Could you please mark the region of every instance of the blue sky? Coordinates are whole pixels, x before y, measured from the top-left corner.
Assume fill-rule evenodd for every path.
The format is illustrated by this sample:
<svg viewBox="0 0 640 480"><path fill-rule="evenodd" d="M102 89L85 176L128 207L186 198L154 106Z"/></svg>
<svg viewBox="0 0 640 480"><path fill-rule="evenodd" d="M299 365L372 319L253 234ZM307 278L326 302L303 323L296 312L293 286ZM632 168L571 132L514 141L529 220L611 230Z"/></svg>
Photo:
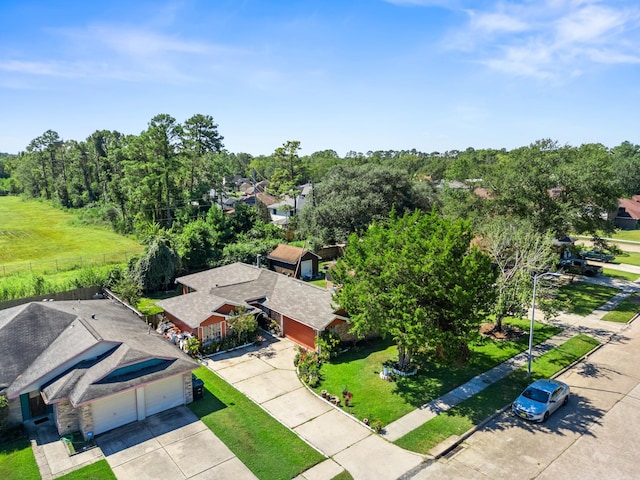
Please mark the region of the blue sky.
<svg viewBox="0 0 640 480"><path fill-rule="evenodd" d="M181 122L197 113L213 115L228 151L267 155L288 140L301 140L302 155L330 148L342 155L352 151L416 149L427 152L474 148L515 148L547 137L564 144L601 143L612 148L625 140L640 144L640 4L635 0L532 0L510 1L478 0L305 0L61 1L0 0L0 151L16 153L49 128L58 132L63 139L83 140L97 129L117 130L127 134L140 134L155 114L168 113Z"/></svg>

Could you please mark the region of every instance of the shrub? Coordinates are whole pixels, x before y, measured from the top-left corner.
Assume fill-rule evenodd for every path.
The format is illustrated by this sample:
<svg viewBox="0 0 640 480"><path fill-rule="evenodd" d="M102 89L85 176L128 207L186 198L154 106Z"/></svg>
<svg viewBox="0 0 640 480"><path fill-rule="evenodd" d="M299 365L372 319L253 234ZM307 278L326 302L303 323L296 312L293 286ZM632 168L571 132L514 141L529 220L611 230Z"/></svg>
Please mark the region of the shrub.
<svg viewBox="0 0 640 480"><path fill-rule="evenodd" d="M298 370L298 374L302 381L313 388L319 385L321 379L320 372L320 368L322 363L317 352L313 351L308 351L298 346L298 351L294 359L294 364Z"/></svg>
<svg viewBox="0 0 640 480"><path fill-rule="evenodd" d="M325 330L316 338L316 345L322 362L328 361L332 358L335 358L339 352L341 344L341 340L338 334L330 331Z"/></svg>
<svg viewBox="0 0 640 480"><path fill-rule="evenodd" d="M9 406L7 398L5 395L0 395L0 432L4 432L8 423L9 410Z"/></svg>

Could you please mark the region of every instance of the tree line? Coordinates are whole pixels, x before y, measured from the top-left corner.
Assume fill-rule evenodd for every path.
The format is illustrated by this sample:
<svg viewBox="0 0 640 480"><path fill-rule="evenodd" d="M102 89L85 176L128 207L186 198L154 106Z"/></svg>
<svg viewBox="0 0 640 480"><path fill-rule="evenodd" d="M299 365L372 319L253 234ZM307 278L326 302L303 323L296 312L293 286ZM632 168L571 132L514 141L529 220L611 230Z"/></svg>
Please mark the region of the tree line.
<svg viewBox="0 0 640 480"><path fill-rule="evenodd" d="M627 142L612 148L596 143L570 147L546 138L516 149L486 149L424 153L415 150L348 152L343 158L331 149L300 156L300 141L287 141L268 156L226 152L218 126L210 115L195 115L181 124L167 114L155 116L140 135L125 135L112 131L97 131L83 141L63 140L51 129L32 141L19 156L0 156L0 190L51 201L65 208L80 208L87 217L107 220L121 233L135 233L148 244L145 254L115 276L115 282L133 298L138 292L168 288L176 274L239 261L251 263L284 239L284 230L269 223L268 211L236 203L233 214L223 214L211 196L234 195L232 179L235 175L268 182L268 192L275 197L294 195L300 183L313 182L313 190L302 211L291 223L296 238L311 246L340 242L349 244L344 264L334 273L344 287L337 295L340 304L348 306L356 327L364 331L372 326L403 343L401 355L408 358L417 345L407 332L422 332L433 340L431 350L441 355L453 345L456 355L464 356L468 335L487 311L492 313L498 330L504 317L523 315L531 298L532 274L554 268L553 240L574 234L588 234L597 239L613 230L612 217L619 199L640 191L640 146ZM391 311L397 312L396 318L379 314Z"/></svg>

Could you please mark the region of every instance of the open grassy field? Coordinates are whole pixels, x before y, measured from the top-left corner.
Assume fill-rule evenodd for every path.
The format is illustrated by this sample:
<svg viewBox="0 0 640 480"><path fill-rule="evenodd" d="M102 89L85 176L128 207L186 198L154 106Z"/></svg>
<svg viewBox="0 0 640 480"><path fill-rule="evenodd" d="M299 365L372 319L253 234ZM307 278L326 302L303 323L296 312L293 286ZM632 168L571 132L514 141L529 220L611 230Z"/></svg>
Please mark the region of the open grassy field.
<svg viewBox="0 0 640 480"><path fill-rule="evenodd" d="M144 248L136 241L102 227L82 225L73 214L52 207L44 203L33 201L24 201L18 197L6 196L0 198L0 276L24 270L26 265L29 270L38 272L66 270L74 266L80 266L88 264L121 263L126 262L125 253L141 252Z"/></svg>

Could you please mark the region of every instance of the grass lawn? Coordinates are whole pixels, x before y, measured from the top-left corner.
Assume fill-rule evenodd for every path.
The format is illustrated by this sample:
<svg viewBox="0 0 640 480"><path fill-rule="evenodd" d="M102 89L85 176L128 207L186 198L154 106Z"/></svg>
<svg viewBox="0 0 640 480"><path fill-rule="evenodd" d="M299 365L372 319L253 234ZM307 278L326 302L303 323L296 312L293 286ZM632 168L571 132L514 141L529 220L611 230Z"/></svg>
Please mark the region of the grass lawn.
<svg viewBox="0 0 640 480"><path fill-rule="evenodd" d="M613 310L607 313L602 319L602 320L614 322L625 323L631 320L640 310L640 295L635 294L628 297Z"/></svg>
<svg viewBox="0 0 640 480"><path fill-rule="evenodd" d="M615 261L618 263L640 266L640 252L624 252L623 254L617 255Z"/></svg>
<svg viewBox="0 0 640 480"><path fill-rule="evenodd" d="M536 379L550 377L596 347L600 342L583 334L574 337L553 350L534 360L532 367L532 378L528 379L526 375L526 367L522 367L500 381L491 385L484 390L431 420L394 442L397 446L426 455L432 448L452 435L461 435L507 405L532 381Z"/></svg>
<svg viewBox="0 0 640 480"><path fill-rule="evenodd" d="M182 287L180 286L175 289L170 291L164 292L157 292L146 297L142 297L136 306L137 310L146 315L152 315L163 312L163 309L154 304L155 302L161 300L172 297L177 296L182 294Z"/></svg>
<svg viewBox="0 0 640 480"><path fill-rule="evenodd" d="M617 230L616 233L611 236L611 238L622 240L635 241L640 242L640 230Z"/></svg>
<svg viewBox="0 0 640 480"><path fill-rule="evenodd" d="M24 479L28 480L41 478L40 474L29 440L24 436L13 435L10 433L5 435L12 438L0 440L0 479Z"/></svg>
<svg viewBox="0 0 640 480"><path fill-rule="evenodd" d="M57 480L117 480L106 459L102 459L92 464L86 466L60 477L57 477Z"/></svg>
<svg viewBox="0 0 640 480"><path fill-rule="evenodd" d="M312 284L326 289L326 279L319 279L315 280L311 280L310 282L307 282Z"/></svg>
<svg viewBox="0 0 640 480"><path fill-rule="evenodd" d="M205 382L204 398L192 403L189 407L231 450L258 478L266 480L290 479L323 460L324 456L305 443L295 434L277 421L249 399L204 367L193 372Z"/></svg>
<svg viewBox="0 0 640 480"><path fill-rule="evenodd" d="M599 307L606 303L610 298L620 292L617 288L583 282L577 282L561 286L558 292L558 299L562 302L567 305L569 312L584 316L589 314Z"/></svg>
<svg viewBox="0 0 640 480"><path fill-rule="evenodd" d="M348 471L344 470L342 472L331 479L332 480L353 480L353 478L351 474Z"/></svg>
<svg viewBox="0 0 640 480"><path fill-rule="evenodd" d="M359 419L379 420L385 425L395 420L464 383L478 374L488 370L527 348L528 344L528 335L523 335L519 340L498 342L486 338L472 346L472 359L463 367L433 364L421 365L417 375L409 377L399 378L394 382L383 381L378 377L384 361L397 358L397 348L388 342L378 341L361 348L352 348L329 363L324 363L321 369L322 381L314 390L319 393L325 388L331 395L340 395L345 386L352 394L352 406L342 408ZM537 324L534 333L534 344L540 343L559 332L559 328L543 324ZM512 319L504 322L518 327L526 332L529 327L529 320L519 319Z"/></svg>
<svg viewBox="0 0 640 480"><path fill-rule="evenodd" d="M639 277L640 279L640 275L636 273L621 271L608 268L604 268L603 273L608 277L623 280L635 282Z"/></svg>
<svg viewBox="0 0 640 480"><path fill-rule="evenodd" d="M74 215L37 201L24 201L17 197L5 196L0 198L0 265L6 266L26 262L37 262L76 257L100 257L119 252L141 252L144 247L136 241L105 228L94 226L81 225ZM46 268L55 270L55 263L45 263ZM127 260L120 258L119 263Z"/></svg>

